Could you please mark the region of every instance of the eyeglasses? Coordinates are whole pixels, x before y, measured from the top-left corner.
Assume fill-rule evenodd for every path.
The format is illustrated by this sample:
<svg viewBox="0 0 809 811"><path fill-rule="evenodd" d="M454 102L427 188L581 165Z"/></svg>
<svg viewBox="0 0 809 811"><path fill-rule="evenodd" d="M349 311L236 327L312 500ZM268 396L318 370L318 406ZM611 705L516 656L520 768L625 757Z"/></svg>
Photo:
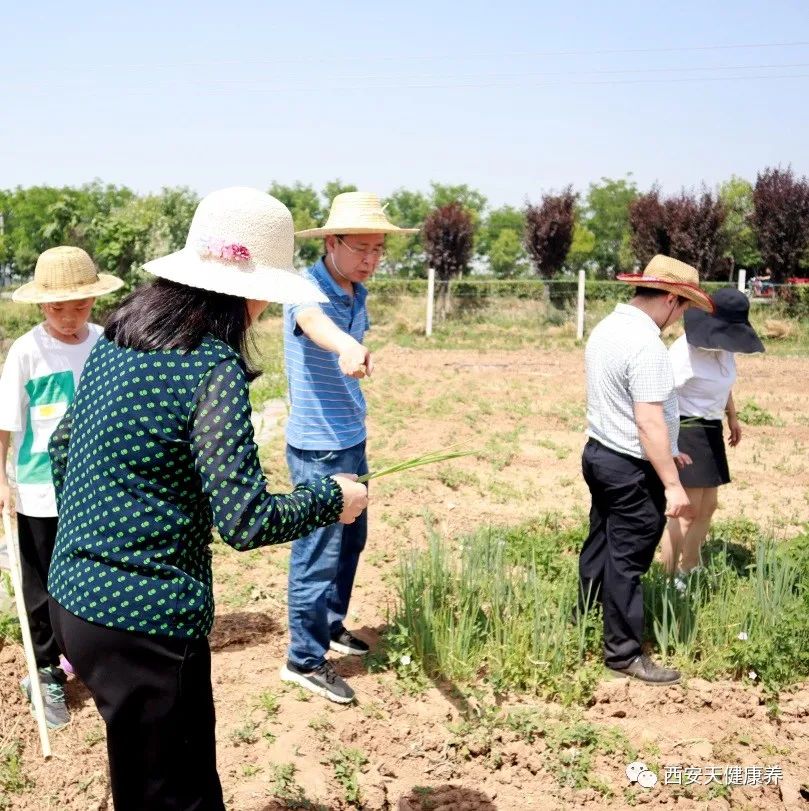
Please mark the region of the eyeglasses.
<svg viewBox="0 0 809 811"><path fill-rule="evenodd" d="M352 254L360 255L364 258L368 258L374 260L379 260L385 256L385 246L379 246L368 249L361 249L353 247L347 243L339 236L336 237Z"/></svg>

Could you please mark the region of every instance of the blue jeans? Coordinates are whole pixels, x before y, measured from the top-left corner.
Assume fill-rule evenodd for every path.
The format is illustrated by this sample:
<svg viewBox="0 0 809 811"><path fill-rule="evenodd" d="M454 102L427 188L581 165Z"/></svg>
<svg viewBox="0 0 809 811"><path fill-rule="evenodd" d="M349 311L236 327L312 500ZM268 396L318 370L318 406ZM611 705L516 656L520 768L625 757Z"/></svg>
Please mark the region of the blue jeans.
<svg viewBox="0 0 809 811"><path fill-rule="evenodd" d="M289 568L288 603L290 642L288 658L291 663L305 670L314 669L323 663L332 637L342 631L360 555L365 546L367 537L367 510L351 525L336 524L319 529L293 542ZM293 484L341 472L362 475L368 472L364 442L345 450L327 451L299 450L287 444L287 459Z"/></svg>

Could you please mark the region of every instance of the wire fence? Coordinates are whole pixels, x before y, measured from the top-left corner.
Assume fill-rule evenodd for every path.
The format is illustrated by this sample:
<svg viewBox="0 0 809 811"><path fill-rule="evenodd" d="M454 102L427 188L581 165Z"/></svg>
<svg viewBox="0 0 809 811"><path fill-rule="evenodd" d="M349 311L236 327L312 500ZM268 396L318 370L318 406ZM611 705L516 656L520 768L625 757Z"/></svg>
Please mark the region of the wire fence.
<svg viewBox="0 0 809 811"><path fill-rule="evenodd" d="M441 293L443 283L447 296L452 299L465 300L472 299L485 300L502 298L547 301L558 306L575 305L578 292L579 280L575 278L547 280L537 279L501 279L468 277L443 282L436 280L436 296ZM767 282L762 285L753 280L745 287L745 292L751 299L774 300L787 304L798 299L809 297L809 278L779 285ZM381 276L368 283L369 290L376 296L391 298L405 296L426 297L428 289L428 279L406 279ZM625 282L612 280L586 279L584 283L585 300L612 301L617 302L626 300L632 293L632 285ZM701 285L707 292L712 293L721 288L737 287L737 281L729 282L706 282Z"/></svg>
<svg viewBox="0 0 809 811"><path fill-rule="evenodd" d="M616 304L630 300L635 288L629 283L612 280L581 279L561 279L556 280L524 279L460 278L444 283L436 281L431 307L428 280L379 277L369 283L370 301L382 309L414 313L424 324L424 331L430 336L432 328L431 312L435 311L437 321L471 316L480 321L514 318L538 319L547 324L559 326L574 324L577 338L581 336ZM790 283L770 286L763 291L752 285L745 289L754 312L760 311L759 305L767 305L762 313L809 320L809 283ZM707 282L701 286L711 294L720 288L737 287L738 283Z"/></svg>

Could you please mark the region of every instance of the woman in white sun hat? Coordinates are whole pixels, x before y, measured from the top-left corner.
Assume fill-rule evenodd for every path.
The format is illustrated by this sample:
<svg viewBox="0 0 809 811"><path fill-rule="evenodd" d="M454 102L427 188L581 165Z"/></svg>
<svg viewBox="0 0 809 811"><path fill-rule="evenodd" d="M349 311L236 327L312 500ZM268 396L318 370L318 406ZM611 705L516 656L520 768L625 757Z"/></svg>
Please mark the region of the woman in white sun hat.
<svg viewBox="0 0 809 811"><path fill-rule="evenodd" d="M215 756L215 723L207 636L214 618L210 546L214 527L224 541L240 551L292 540L318 527L354 521L367 504L365 487L342 475L313 477L285 495L268 494L251 428L247 382L256 376L245 354L249 328L269 302L319 301L319 291L292 271L293 227L290 212L275 198L250 188L229 188L209 195L198 205L183 250L145 264L157 281L132 293L112 315L88 362L74 403L52 439L50 448L61 520L49 579L50 609L58 641L91 693L106 724L113 799L116 809L224 809Z"/></svg>

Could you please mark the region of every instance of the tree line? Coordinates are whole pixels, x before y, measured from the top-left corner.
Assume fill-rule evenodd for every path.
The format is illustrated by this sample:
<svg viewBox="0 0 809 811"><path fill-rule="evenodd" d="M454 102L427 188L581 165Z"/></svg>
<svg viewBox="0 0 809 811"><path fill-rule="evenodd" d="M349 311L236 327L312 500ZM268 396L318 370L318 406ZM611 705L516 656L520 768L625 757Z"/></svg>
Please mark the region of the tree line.
<svg viewBox="0 0 809 811"><path fill-rule="evenodd" d="M611 278L617 273L638 270L656 253L668 254L696 266L706 280L730 280L742 266L751 274L768 270L776 284L794 276L809 275L809 179L796 176L789 166L760 171L754 183L734 176L713 191L706 188L665 196L657 186L642 193L631 177L602 179L578 194L570 186L521 206L491 207L483 193L469 186L432 183L428 192L399 188L384 200L387 216L400 226L422 226L418 235L389 238L384 271L403 277L423 277L431 264L441 280L473 273L490 274L498 278L539 276L550 279L585 269L592 278ZM78 187L40 186L0 190L0 269L24 277L32 272L39 252L58 244L75 244L88 250L102 269L135 283L145 260L181 248L199 196L187 187L165 188L158 193L139 195L127 187L94 182ZM357 188L336 179L319 191L309 184L272 184L268 191L288 205L298 230L323 223L334 195ZM320 242L307 239L296 246L296 261L301 267L312 263L321 252Z"/></svg>

